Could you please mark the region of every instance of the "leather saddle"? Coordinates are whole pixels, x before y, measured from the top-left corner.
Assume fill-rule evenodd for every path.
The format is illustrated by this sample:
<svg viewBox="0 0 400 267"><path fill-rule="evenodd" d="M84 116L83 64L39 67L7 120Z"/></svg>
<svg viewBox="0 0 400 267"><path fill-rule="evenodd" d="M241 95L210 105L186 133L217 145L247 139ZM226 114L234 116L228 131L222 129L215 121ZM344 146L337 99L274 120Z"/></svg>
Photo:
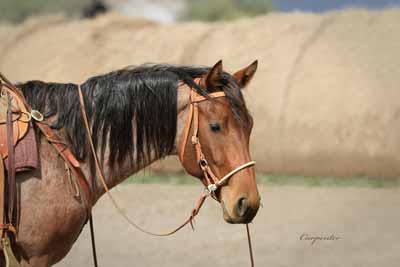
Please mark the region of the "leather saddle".
<svg viewBox="0 0 400 267"><path fill-rule="evenodd" d="M7 114L8 102L9 100L8 95L10 96L11 102L12 117L13 137L13 142L14 146L25 136L28 130L29 126L29 121L31 120L31 116L24 104L19 95L14 92L3 86L3 88L0 88L0 151L2 159L6 159L8 155L7 136Z"/></svg>
<svg viewBox="0 0 400 267"><path fill-rule="evenodd" d="M14 148L19 140L21 140L27 134L29 127L29 123L31 119L31 114L27 109L23 97L17 89L12 88L0 72L0 155L1 153L0 163L0 228L1 248L5 259L6 267L18 267L20 266L12 250L10 238L10 234L16 235L16 230L13 217L15 208L16 191L15 170L15 153ZM3 160L8 157L9 170L5 173ZM5 178L7 172L7 181ZM13 139L11 143L9 139Z"/></svg>

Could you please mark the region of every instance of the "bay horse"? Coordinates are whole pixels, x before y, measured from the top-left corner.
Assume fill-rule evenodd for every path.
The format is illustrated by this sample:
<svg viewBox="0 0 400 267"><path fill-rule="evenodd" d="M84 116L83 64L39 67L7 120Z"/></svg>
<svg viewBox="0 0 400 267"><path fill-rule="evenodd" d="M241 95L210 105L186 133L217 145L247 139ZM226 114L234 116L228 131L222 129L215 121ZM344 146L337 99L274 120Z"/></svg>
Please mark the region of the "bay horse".
<svg viewBox="0 0 400 267"><path fill-rule="evenodd" d="M81 85L30 81L18 85L29 105L43 114L46 122L68 145L80 163L85 176L93 178L91 189L94 204L105 192L96 174L95 159L90 153L88 137L84 126L84 119L80 110L79 89L86 104L85 109L89 123L94 147L99 156L107 185L110 189L125 179L155 161L170 155L182 155L181 163L189 174L198 178L206 185L204 173L196 157L196 150L190 141L184 143L186 124L191 112L191 96L193 91L204 100L195 104L198 110L198 125L189 127L188 132L192 134L197 126L198 138L202 145L202 151L209 167L216 176L222 177L239 166L250 161L249 143L253 120L247 108L241 91L249 84L257 69L257 61L231 75L223 70L221 60L212 67L182 66L157 64L126 68L90 78ZM13 243L13 250L22 267L37 267L52 266L65 257L78 237L88 219L87 208L84 201L79 201L74 196L75 191L70 180L76 178L67 175L65 163L45 137L36 131L40 163L37 169L17 174L19 216L18 233ZM260 200L255 178L254 168L248 167L236 172L226 183L215 191L215 199L220 202L225 221L229 223L250 223L258 211ZM223 97L214 98L210 96L223 91ZM4 259L0 258L0 265L4 266Z"/></svg>

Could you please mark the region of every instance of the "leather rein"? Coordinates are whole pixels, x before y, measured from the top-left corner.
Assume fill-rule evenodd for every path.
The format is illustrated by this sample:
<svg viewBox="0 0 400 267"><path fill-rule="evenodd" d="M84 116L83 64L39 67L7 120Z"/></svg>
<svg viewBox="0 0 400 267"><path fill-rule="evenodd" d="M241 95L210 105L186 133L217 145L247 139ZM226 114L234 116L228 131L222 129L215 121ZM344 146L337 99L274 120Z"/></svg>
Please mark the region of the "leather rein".
<svg viewBox="0 0 400 267"><path fill-rule="evenodd" d="M224 92L216 92L208 94L207 98L198 94L192 87L190 93L189 105L190 103L189 117L186 123L183 140L181 144L179 157L183 166L185 161L184 154L191 128L193 127L191 142L195 149L197 162L203 172L205 180L203 182L206 186L205 190L198 200L189 217L180 225L171 231L163 233L157 233L146 230L140 226L125 214L123 210L118 204L109 190L103 171L100 165L96 151L92 141L92 135L89 123L87 117L84 99L81 88L78 84L78 89L80 106L88 139L95 163L100 179L102 185L107 195L118 212L130 225L142 232L154 236L169 236L177 232L189 223L194 231L193 222L194 218L199 212L203 204L208 196L212 196L216 201L215 191L227 183L232 176L244 169L255 165L254 161L247 162L239 166L221 178L218 178L211 169L202 150L198 134L199 132L199 120L198 103L207 100L226 96ZM247 235L251 262L251 266L254 266L253 256L249 228L248 224L246 224Z"/></svg>
<svg viewBox="0 0 400 267"><path fill-rule="evenodd" d="M184 152L192 126L193 124L193 132L191 138L191 143L195 148L197 161L204 175L206 189L197 202L188 219L172 231L165 233L155 233L145 230L128 217L117 203L110 192L102 169L99 162L92 140L92 135L87 117L83 95L79 84L78 89L81 112L88 137L89 144L95 161L96 168L103 186L112 203L122 217L126 219L128 223L137 229L147 234L155 236L170 236L189 224L193 227L193 221L208 196L215 197L215 191L222 186L226 184L231 177L238 172L246 168L253 166L255 162L251 161L241 165L224 176L220 179L213 173L202 151L200 141L198 135L199 128L198 117L198 103L212 98L225 97L224 92L218 92L209 94L207 98L200 95L191 88L190 97L190 113L186 125L179 157L183 165L184 162ZM43 116L37 111L32 109L25 99L21 91L8 80L0 72L0 86L4 86L8 89L16 93L32 116L36 113L42 117L38 119L35 117L35 124L65 162L68 170L77 178L79 187L83 192L87 210L87 217L90 223L93 253L95 266L97 266L97 259L94 238L93 223L91 214L91 210L94 202L93 193L94 188L91 188L82 170L79 162L75 157L69 147L53 130L47 123L43 121ZM254 265L249 228L246 224L247 235L251 262L251 266L255 266ZM80 194L74 196L82 201ZM3 228L5 230L12 230Z"/></svg>

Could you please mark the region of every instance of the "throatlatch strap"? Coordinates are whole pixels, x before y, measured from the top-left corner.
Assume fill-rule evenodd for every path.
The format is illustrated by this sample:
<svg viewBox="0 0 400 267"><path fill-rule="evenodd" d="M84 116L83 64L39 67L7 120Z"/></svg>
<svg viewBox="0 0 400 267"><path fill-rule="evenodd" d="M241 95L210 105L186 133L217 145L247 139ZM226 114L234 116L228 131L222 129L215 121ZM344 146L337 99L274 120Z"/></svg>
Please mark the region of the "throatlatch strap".
<svg viewBox="0 0 400 267"><path fill-rule="evenodd" d="M188 121L185 127L184 133L183 146L185 146L188 140L189 135L191 126L191 122L193 118L193 105L190 105L189 108L189 114ZM182 163L184 157L185 147L181 147L181 149L179 157Z"/></svg>

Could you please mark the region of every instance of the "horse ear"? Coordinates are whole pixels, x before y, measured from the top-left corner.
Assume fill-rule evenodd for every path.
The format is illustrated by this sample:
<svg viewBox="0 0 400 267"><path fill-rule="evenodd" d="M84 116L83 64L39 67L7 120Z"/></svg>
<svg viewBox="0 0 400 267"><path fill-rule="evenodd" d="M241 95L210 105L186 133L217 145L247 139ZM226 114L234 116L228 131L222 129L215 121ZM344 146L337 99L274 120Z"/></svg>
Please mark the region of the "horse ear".
<svg viewBox="0 0 400 267"><path fill-rule="evenodd" d="M244 88L247 86L253 77L257 69L258 64L258 60L255 60L253 63L246 67L238 71L233 75L241 87Z"/></svg>
<svg viewBox="0 0 400 267"><path fill-rule="evenodd" d="M206 88L211 89L216 89L222 86L221 79L223 73L223 69L222 60L219 60L211 69L208 73L206 77L205 82Z"/></svg>

